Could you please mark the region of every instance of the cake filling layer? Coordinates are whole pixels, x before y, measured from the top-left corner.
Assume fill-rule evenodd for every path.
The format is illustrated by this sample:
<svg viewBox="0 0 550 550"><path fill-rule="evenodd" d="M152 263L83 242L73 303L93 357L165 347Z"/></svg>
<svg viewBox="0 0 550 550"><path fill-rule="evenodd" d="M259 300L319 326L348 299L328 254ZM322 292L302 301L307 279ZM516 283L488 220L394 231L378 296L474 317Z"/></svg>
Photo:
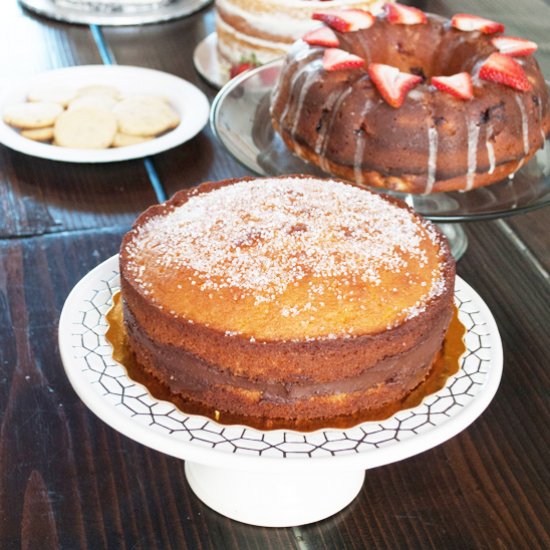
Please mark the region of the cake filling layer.
<svg viewBox="0 0 550 550"><path fill-rule="evenodd" d="M345 378L337 377L334 381L320 383L306 377L300 382L282 383L266 379L256 380L232 374L215 365L209 363L191 353L174 346L159 343L150 338L136 320L128 307L124 305L124 315L125 323L132 346L138 349L141 356L146 355L149 360L149 368L160 381L168 384L174 394L199 393L215 386L232 386L236 388L258 392L262 400L280 403L288 403L313 396L347 394L357 392L364 393L370 390L374 391L381 385L390 386L395 395L404 395L413 389L428 373L427 366L432 363L439 349L442 337L448 324L448 312L442 312L441 325L443 329L429 334L413 348L396 354L381 361L356 376ZM374 404L378 405L374 397Z"/></svg>

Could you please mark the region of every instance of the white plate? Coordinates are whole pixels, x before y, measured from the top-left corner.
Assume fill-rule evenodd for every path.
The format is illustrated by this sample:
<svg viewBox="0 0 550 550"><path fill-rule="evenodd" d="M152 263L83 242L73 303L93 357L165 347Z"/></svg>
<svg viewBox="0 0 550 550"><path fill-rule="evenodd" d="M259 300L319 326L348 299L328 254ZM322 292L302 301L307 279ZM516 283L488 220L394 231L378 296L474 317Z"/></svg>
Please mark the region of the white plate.
<svg viewBox="0 0 550 550"><path fill-rule="evenodd" d="M173 19L188 16L209 4L213 0L174 0L170 4L149 8L145 6L140 9L122 9L110 11L105 9L94 9L85 5L80 8L76 5L61 5L52 0L19 0L25 7L43 16L71 23L105 25L138 25L165 22Z"/></svg>
<svg viewBox="0 0 550 550"><path fill-rule="evenodd" d="M444 389L426 398L417 408L401 411L385 421L368 422L347 430L330 429L301 434L285 430L262 431L240 426L225 426L203 417L183 414L170 403L155 400L143 387L126 376L125 369L112 359L110 346L103 336L107 325L104 315L112 305L112 296L119 288L118 256L114 256L91 271L77 284L66 300L60 319L59 336L61 354L68 377L82 400L111 426L146 445L171 455L214 465L246 464L261 470L265 458L272 468L309 471L323 463L323 470L330 466L370 468L403 459L428 449L454 436L478 417L494 396L499 383L502 367L502 347L497 327L489 309L471 287L457 276L455 293L461 322L467 327L466 341L467 351L462 359L460 371L449 379Z"/></svg>
<svg viewBox="0 0 550 550"><path fill-rule="evenodd" d="M106 423L126 436L161 452L187 460L185 470L189 484L198 497L213 509L231 518L255 525L278 527L306 524L326 518L347 506L362 489L364 470L405 459L441 444L469 426L486 408L496 393L501 377L503 360L501 340L491 312L476 292L459 277L456 282L455 297L460 319L466 328L465 342L467 350L461 359L460 371L449 378L444 388L428 397L417 407L399 412L389 419L364 423L349 429L322 429L308 434L287 430L262 431L244 426L225 426L204 417L184 414L170 403L153 398L145 387L131 380L123 367L112 358L112 350L104 335L107 329L105 314L111 308L113 295L119 288L118 256L114 256L91 271L76 285L65 302L59 322L59 345L64 368L73 387L85 404Z"/></svg>
<svg viewBox="0 0 550 550"><path fill-rule="evenodd" d="M224 71L218 55L217 46L217 33L213 32L203 39L195 48L193 56L194 65L197 71L210 85L218 89L224 86L228 81L228 68Z"/></svg>
<svg viewBox="0 0 550 550"><path fill-rule="evenodd" d="M150 69L130 66L104 65L89 65L52 70L15 83L3 91L0 97L0 110L1 114L11 104L25 101L27 93L35 87L52 85L67 84L76 88L90 84L105 84L116 87L123 95L142 94L152 94L166 98L179 114L181 121L178 127L159 137L143 143L124 147L100 150L65 148L33 141L21 136L18 131L0 120L0 142L10 148L29 155L52 160L85 163L99 163L121 161L153 155L180 145L195 136L207 124L209 112L209 103L206 97L197 87L174 75Z"/></svg>

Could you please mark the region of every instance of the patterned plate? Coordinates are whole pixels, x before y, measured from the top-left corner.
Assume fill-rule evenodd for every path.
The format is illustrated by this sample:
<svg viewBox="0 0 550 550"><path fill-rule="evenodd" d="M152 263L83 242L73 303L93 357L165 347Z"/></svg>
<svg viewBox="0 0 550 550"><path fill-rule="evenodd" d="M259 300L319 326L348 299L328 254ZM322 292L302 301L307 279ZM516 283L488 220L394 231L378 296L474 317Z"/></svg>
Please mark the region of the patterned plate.
<svg viewBox="0 0 550 550"><path fill-rule="evenodd" d="M457 277L455 295L460 320L466 327L465 339L467 350L462 357L459 371L449 378L445 387L428 397L417 407L399 412L384 421L367 422L346 430L328 429L307 433L279 430L265 432L243 426L224 426L204 417L188 415L175 408L173 404L153 398L143 386L128 378L125 369L112 358L110 344L104 339L107 326L105 315L111 306L113 294L119 289L118 256L114 256L91 271L77 284L66 300L60 319L59 340L61 355L67 375L78 395L91 410L114 429L145 445L170 455L202 464L265 471L308 472L352 468L367 469L400 460L427 450L449 439L464 429L480 415L495 395L501 378L503 358L500 337L492 314L480 297L467 283Z"/></svg>

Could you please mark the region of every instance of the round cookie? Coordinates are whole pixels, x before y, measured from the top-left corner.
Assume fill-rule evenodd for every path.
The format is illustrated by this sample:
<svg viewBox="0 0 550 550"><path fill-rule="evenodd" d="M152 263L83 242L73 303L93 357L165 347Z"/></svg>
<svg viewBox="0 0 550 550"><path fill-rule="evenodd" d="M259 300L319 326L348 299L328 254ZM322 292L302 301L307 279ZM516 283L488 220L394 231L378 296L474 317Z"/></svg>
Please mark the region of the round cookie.
<svg viewBox="0 0 550 550"><path fill-rule="evenodd" d="M34 141L44 142L51 141L54 137L54 127L45 127L47 128L32 129L22 130L20 133L21 136Z"/></svg>
<svg viewBox="0 0 550 550"><path fill-rule="evenodd" d="M44 85L35 88L30 91L27 96L27 100L30 102L48 102L57 103L64 107L65 107L75 98L75 89L66 85Z"/></svg>
<svg viewBox="0 0 550 550"><path fill-rule="evenodd" d="M137 136L121 133L117 133L113 141L112 146L115 147L123 147L137 144L152 140L154 136Z"/></svg>
<svg viewBox="0 0 550 550"><path fill-rule="evenodd" d="M110 97L114 99L120 99L120 93L118 89L112 86L106 85L96 84L92 84L79 88L76 95L79 97L89 95L102 95Z"/></svg>
<svg viewBox="0 0 550 550"><path fill-rule="evenodd" d="M140 95L127 98L118 103L114 108L114 112L117 117L120 132L126 134L138 136L154 136L176 127L180 121L178 114L162 99L158 97L145 95Z"/></svg>
<svg viewBox="0 0 550 550"><path fill-rule="evenodd" d="M110 111L103 108L89 106L65 112L57 119L54 129L54 134L55 144L64 147L75 148L102 149L110 147L113 142L117 129L116 116Z"/></svg>
<svg viewBox="0 0 550 550"><path fill-rule="evenodd" d="M63 111L63 107L59 103L45 102L36 102L34 103L20 103L11 105L4 111L3 118L4 122L17 128L24 129L35 129L48 127L52 126Z"/></svg>
<svg viewBox="0 0 550 550"><path fill-rule="evenodd" d="M97 107L110 110L117 104L118 100L108 95L104 94L88 94L86 95L80 96L71 101L68 106L68 110L72 110L80 108L86 106L90 106Z"/></svg>

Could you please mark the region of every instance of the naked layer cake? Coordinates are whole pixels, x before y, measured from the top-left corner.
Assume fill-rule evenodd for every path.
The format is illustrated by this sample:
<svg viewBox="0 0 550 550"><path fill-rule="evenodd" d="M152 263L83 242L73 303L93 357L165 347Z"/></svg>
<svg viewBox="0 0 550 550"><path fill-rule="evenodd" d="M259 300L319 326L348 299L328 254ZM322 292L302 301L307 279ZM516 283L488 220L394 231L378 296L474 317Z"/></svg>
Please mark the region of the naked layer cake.
<svg viewBox="0 0 550 550"><path fill-rule="evenodd" d="M215 416L236 415L249 425L293 428L309 420L330 424L331 417L357 414L404 398L425 379L441 346L452 315L455 266L445 239L436 227L399 202L343 182L299 176L277 178L228 180L178 192L172 199L143 213L122 242L120 258L123 309L129 344L142 368L168 387L174 395L215 412Z"/></svg>
<svg viewBox="0 0 550 550"><path fill-rule="evenodd" d="M380 11L384 2L379 0L216 0L216 30L218 37L218 53L222 63L235 69L240 66L259 65L284 55L289 49L293 42L302 37L305 33L319 24L311 19L314 12L328 9L359 8Z"/></svg>

